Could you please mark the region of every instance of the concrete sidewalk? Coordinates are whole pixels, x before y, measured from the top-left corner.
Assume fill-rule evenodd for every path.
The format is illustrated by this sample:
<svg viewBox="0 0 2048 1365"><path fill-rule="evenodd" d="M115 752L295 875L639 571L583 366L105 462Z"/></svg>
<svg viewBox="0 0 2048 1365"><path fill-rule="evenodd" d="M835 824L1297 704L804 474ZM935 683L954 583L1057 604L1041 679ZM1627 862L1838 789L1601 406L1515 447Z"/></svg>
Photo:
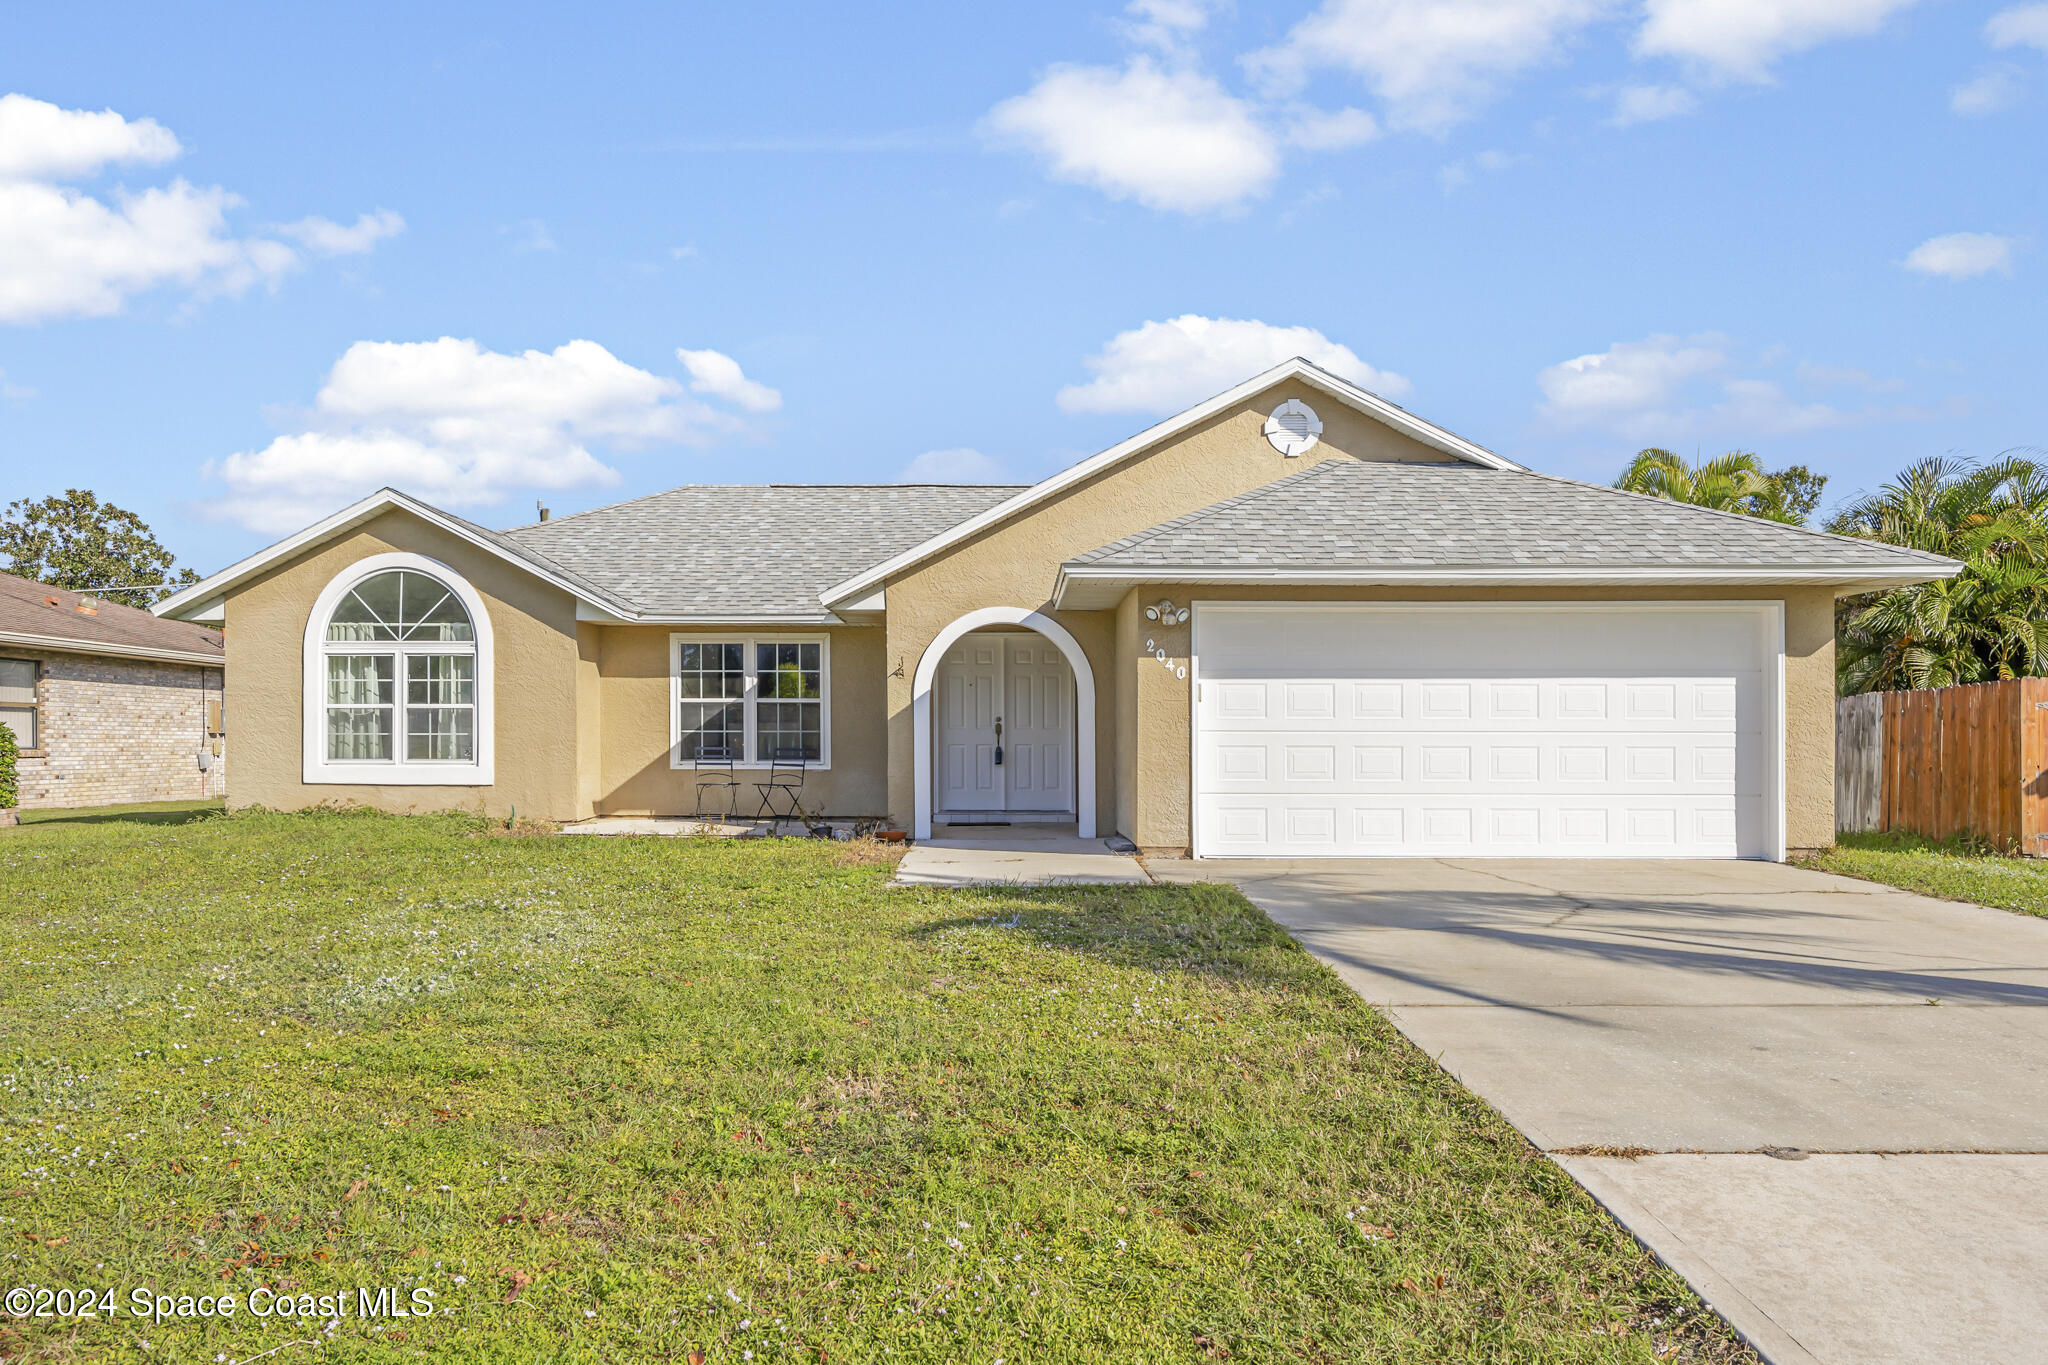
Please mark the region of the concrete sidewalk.
<svg viewBox="0 0 2048 1365"><path fill-rule="evenodd" d="M1152 881L1135 856L1113 852L1103 839L1080 839L1071 825L1017 825L1005 827L939 828L936 839L920 841L905 853L894 878L897 885L958 886L993 883L1014 884L1146 884Z"/></svg>
<svg viewBox="0 0 2048 1365"><path fill-rule="evenodd" d="M1769 863L1508 861L1150 862L1159 881L1230 881L1553 1157L1776 1362L2000 1362L2048 1358L2048 1045L2048 922Z"/></svg>

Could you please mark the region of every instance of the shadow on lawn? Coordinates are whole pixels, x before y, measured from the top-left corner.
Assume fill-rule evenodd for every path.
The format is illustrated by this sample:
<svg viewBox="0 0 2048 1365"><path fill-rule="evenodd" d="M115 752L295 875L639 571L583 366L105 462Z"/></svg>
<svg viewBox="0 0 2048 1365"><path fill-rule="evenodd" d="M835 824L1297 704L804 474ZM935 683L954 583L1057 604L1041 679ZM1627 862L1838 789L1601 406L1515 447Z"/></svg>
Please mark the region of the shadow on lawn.
<svg viewBox="0 0 2048 1365"><path fill-rule="evenodd" d="M1253 985L1298 982L1312 969L1308 958L1288 935L1233 888L1212 884L1197 886L989 886L966 889L959 893L985 903L985 912L928 921L907 932L909 937L925 940L982 928L1024 932L1041 946L1073 952L1122 967L1157 971L1193 971Z"/></svg>
<svg viewBox="0 0 2048 1365"><path fill-rule="evenodd" d="M120 824L155 826L179 826L220 815L224 812L223 802L212 801L146 805L24 810L19 813L20 827L57 826Z"/></svg>

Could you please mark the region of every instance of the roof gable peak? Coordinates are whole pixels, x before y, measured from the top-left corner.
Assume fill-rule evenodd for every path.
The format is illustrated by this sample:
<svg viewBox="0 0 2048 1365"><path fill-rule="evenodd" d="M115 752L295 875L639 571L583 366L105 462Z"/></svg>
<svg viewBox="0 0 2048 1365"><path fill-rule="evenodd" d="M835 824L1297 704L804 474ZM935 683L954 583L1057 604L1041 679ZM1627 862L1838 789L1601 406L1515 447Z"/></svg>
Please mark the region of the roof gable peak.
<svg viewBox="0 0 2048 1365"><path fill-rule="evenodd" d="M1417 415L1298 355L1247 379L1025 489L993 507L827 590L820 598L827 606L870 592L889 577L1088 478L1107 471L1223 411L1289 380L1299 381L1433 449L1470 464L1495 470L1520 470L1520 466Z"/></svg>

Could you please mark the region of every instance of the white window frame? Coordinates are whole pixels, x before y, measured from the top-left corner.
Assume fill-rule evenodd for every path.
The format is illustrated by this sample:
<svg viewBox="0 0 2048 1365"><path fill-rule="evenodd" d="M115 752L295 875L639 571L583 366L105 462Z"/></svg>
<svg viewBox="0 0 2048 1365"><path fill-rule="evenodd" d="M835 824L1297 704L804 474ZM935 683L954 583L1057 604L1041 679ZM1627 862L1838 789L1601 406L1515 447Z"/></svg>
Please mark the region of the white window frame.
<svg viewBox="0 0 2048 1365"><path fill-rule="evenodd" d="M20 743L21 736L16 734L19 756L26 758L43 757L47 752L43 745L43 723L40 686L45 673L44 662L40 659L8 654L4 661L28 664L31 670L30 699L25 707L19 703L5 703L7 711L26 710L30 712L35 733L33 743Z"/></svg>
<svg viewBox="0 0 2048 1365"><path fill-rule="evenodd" d="M764 644L814 644L820 646L820 758L805 765L811 772L831 769L832 693L831 638L826 634L775 631L739 632L713 630L693 631L671 631L668 647L669 679L669 757L671 770L695 770L697 762L680 758L682 731L680 721L680 646L686 643L740 644L743 648L743 752L747 757L733 766L745 769L768 769L771 761L758 755L758 646Z"/></svg>
<svg viewBox="0 0 2048 1365"><path fill-rule="evenodd" d="M411 553L388 553L357 560L329 581L315 602L305 632L302 689L302 779L306 784L392 786L402 785L487 786L494 782L494 643L492 626L483 599L464 577L442 562ZM430 576L451 590L469 614L475 638L475 743L473 763L407 759L403 718L407 654L452 652L444 641L410 643L404 642L326 641L328 621L348 592L372 576L398 568ZM394 700L393 758L385 761L329 760L326 751L327 657L331 654L375 654L397 654Z"/></svg>

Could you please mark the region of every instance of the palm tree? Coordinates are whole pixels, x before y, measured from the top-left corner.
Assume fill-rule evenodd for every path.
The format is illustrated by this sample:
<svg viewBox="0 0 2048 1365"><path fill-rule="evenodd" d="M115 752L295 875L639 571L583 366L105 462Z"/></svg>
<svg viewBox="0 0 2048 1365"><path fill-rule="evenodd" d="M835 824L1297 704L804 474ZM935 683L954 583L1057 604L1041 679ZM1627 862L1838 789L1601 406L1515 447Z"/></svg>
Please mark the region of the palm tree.
<svg viewBox="0 0 2048 1365"><path fill-rule="evenodd" d="M1841 693L1935 687L2048 673L2048 470L2030 460L2007 454L1987 464L1948 458L1929 458L1906 468L1894 482L1842 509L1828 524L1829 531L1923 550L1964 561L1966 568L1953 579L1892 589L1844 601L1838 608L1838 682Z"/></svg>
<svg viewBox="0 0 2048 1365"><path fill-rule="evenodd" d="M1799 500L1780 479L1766 472L1753 452L1732 451L1695 465L1664 448L1650 448L1640 451L1613 487L1678 502L1800 525L1805 520L1795 503Z"/></svg>

